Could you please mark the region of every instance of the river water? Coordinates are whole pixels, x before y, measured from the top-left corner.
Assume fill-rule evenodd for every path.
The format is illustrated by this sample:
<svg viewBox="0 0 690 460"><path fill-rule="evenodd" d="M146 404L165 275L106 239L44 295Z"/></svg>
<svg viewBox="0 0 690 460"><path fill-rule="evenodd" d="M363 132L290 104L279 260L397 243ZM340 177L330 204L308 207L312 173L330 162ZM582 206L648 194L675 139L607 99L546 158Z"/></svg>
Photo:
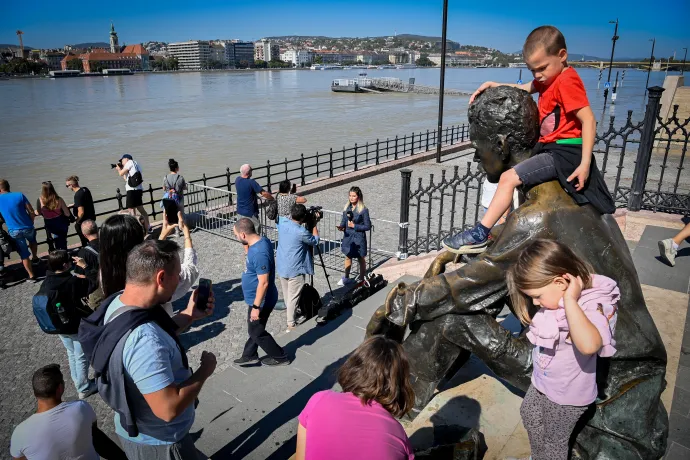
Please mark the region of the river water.
<svg viewBox="0 0 690 460"><path fill-rule="evenodd" d="M145 182L158 186L167 169L167 158L174 158L181 164L181 173L190 179L222 173L226 166L236 171L244 162L258 164L325 150L433 129L437 124L438 96L414 94L347 94L330 92L330 81L335 78L355 78L359 70L311 71L262 71L169 73L53 80L35 79L0 81L0 176L9 179L13 190L24 192L33 202L40 192L40 183L47 179L59 184L58 192L71 201L61 184L68 175L77 174L96 198L110 196L124 183L109 167L123 154L130 153L142 165ZM639 121L643 116L646 72L628 69L615 106L603 107L603 80L597 91L598 69L578 69L587 89L591 104L598 118L612 114L622 119L630 108ZM486 80L516 82L520 69L447 69L445 87L471 91ZM415 76L417 84L438 86L439 69L411 69L407 70L366 70L370 77L390 76L405 79ZM468 97L446 96L443 125L466 122ZM649 85L663 84L664 72L652 72ZM522 68L523 81L529 80L530 73Z"/></svg>

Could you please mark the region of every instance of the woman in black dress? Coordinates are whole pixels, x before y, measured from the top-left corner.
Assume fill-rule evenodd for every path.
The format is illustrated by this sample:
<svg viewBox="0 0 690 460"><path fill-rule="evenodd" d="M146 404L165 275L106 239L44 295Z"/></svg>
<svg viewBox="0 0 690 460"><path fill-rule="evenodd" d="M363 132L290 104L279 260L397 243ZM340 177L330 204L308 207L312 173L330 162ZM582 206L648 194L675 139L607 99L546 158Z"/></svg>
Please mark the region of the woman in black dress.
<svg viewBox="0 0 690 460"><path fill-rule="evenodd" d="M349 192L349 201L344 210L340 225L337 227L340 231L344 231L341 248L346 257L345 262L345 272L344 277L337 283L340 287L352 282L349 278L352 263L352 259L357 259L359 263L359 275L356 282L363 280L366 270L367 241L365 233L371 229L371 223L368 210L364 204L362 191L359 187L353 186Z"/></svg>

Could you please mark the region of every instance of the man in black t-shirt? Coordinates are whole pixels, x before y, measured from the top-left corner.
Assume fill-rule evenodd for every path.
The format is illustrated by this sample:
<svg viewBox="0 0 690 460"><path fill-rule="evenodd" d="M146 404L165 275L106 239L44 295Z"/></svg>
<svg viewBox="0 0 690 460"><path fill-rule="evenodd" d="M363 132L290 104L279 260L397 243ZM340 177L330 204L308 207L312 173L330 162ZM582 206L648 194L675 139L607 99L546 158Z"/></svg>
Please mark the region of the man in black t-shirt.
<svg viewBox="0 0 690 460"><path fill-rule="evenodd" d="M96 215L92 195L88 188L79 186L79 180L78 176L71 176L66 179L66 187L75 192L73 210L74 217L76 218L75 229L81 241L82 247L87 245L88 241L83 234L81 228L82 223L87 220L96 220Z"/></svg>

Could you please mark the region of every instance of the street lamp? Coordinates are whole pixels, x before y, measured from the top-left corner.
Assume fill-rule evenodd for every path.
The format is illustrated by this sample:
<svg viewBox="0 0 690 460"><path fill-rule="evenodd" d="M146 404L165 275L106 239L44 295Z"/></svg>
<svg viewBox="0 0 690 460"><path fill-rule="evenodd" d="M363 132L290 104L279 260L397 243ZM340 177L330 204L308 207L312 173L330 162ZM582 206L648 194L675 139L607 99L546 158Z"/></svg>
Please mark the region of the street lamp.
<svg viewBox="0 0 690 460"><path fill-rule="evenodd" d="M616 41L620 38L617 34L618 27L619 23L617 18L615 21L609 21L610 24L615 24L614 34L612 38L612 50L610 59L608 75L607 80L608 85L610 86L610 80L613 60L614 56L615 47ZM608 88L605 88L604 95L604 105L606 104L606 100L608 95Z"/></svg>
<svg viewBox="0 0 690 460"><path fill-rule="evenodd" d="M442 131L443 113L444 91L445 69L446 46L447 26L447 20L448 0L444 0L443 9L442 35L440 79L439 106L437 134L436 140L437 140L436 162L441 163L441 153Z"/></svg>
<svg viewBox="0 0 690 460"><path fill-rule="evenodd" d="M687 52L688 48L686 47L682 49L685 50L684 57L682 62L681 71L681 75L685 74L684 73L684 67L686 62Z"/></svg>
<svg viewBox="0 0 690 460"><path fill-rule="evenodd" d="M650 83L649 82L650 74L653 64L654 52L655 42L655 38L648 40L653 42L652 47L650 58L649 69L648 67L647 78L645 88L645 94Z"/></svg>

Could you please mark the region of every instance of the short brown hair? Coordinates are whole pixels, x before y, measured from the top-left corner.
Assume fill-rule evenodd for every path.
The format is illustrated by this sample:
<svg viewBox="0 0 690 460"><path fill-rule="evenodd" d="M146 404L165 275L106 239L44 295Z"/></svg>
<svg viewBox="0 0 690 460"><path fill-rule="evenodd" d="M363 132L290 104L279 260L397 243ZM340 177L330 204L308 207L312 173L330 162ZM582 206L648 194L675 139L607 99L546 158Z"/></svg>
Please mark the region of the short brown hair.
<svg viewBox="0 0 690 460"><path fill-rule="evenodd" d="M547 55L554 56L562 49L567 49L565 39L563 35L555 26L545 25L534 29L528 36L523 46L523 58L526 58L533 54L538 48L543 47Z"/></svg>
<svg viewBox="0 0 690 460"><path fill-rule="evenodd" d="M0 190L5 191L10 191L10 186L8 181L4 179L0 179Z"/></svg>
<svg viewBox="0 0 690 460"><path fill-rule="evenodd" d="M66 180L66 182L71 182L77 184L79 183L79 177L75 175L71 175L73 176L69 176Z"/></svg>
<svg viewBox="0 0 690 460"><path fill-rule="evenodd" d="M410 384L409 363L401 345L393 340L382 336L375 336L366 340L356 349L339 369L337 379L344 392L350 392L359 398L364 406L372 401L376 401L395 417L400 418L412 409L414 404L414 392Z"/></svg>

